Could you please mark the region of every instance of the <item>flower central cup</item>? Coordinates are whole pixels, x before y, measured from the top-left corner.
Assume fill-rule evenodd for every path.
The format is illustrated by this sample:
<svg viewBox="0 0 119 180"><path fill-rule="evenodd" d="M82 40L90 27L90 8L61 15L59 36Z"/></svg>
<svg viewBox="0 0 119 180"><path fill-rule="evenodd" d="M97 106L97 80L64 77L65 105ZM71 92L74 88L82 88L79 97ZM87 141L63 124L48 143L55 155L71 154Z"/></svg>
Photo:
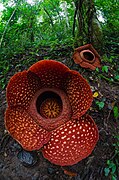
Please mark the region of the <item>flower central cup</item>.
<svg viewBox="0 0 119 180"><path fill-rule="evenodd" d="M62 110L62 101L59 95L51 91L47 91L43 93L37 98L36 103L36 107L39 114L43 117L47 119L50 118L56 118L61 114Z"/></svg>
<svg viewBox="0 0 119 180"><path fill-rule="evenodd" d="M67 96L64 91L60 90L56 88L44 88L40 90L34 95L34 96L31 103L30 104L29 113L35 121L37 121L38 124L47 130L52 130L61 125L65 123L64 122L69 120L72 114L72 112L68 97Z"/></svg>

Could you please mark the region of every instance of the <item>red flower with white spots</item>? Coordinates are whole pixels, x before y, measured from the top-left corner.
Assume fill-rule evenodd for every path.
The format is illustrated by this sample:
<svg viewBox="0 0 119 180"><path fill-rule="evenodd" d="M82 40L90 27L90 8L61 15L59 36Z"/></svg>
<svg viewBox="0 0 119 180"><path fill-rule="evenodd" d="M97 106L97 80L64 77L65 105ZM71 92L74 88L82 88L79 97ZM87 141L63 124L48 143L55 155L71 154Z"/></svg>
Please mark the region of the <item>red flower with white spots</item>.
<svg viewBox="0 0 119 180"><path fill-rule="evenodd" d="M90 116L85 114L91 105L93 98L91 90L89 85L87 82L78 72L71 70L66 66L59 62L52 60L43 60L38 62L33 65L26 71L20 72L16 74L11 78L9 83L7 87L7 97L8 107L5 114L5 124L6 128L13 138L17 140L21 144L23 148L29 151L42 149L43 156L53 163L63 166L68 165L72 165L87 157L91 153L95 146L97 142L98 138L98 130L93 120Z"/></svg>

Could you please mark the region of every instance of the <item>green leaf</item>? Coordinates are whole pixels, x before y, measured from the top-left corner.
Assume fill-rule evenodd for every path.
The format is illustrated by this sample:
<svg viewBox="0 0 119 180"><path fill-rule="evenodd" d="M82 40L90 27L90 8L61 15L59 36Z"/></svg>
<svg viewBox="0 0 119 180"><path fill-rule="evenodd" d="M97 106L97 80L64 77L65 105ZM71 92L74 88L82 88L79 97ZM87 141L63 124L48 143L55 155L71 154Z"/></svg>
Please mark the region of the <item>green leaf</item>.
<svg viewBox="0 0 119 180"><path fill-rule="evenodd" d="M110 172L110 169L109 168L105 168L104 170L105 174L105 176L108 176Z"/></svg>
<svg viewBox="0 0 119 180"><path fill-rule="evenodd" d="M102 68L102 72L104 72L108 73L108 66L103 66Z"/></svg>
<svg viewBox="0 0 119 180"><path fill-rule="evenodd" d="M119 75L117 75L113 78L116 80L119 80Z"/></svg>
<svg viewBox="0 0 119 180"><path fill-rule="evenodd" d="M114 174L116 171L116 166L113 162L112 170L112 174Z"/></svg>
<svg viewBox="0 0 119 180"><path fill-rule="evenodd" d="M116 120L119 116L119 110L117 106L114 106L113 110L114 116L114 117Z"/></svg>
<svg viewBox="0 0 119 180"><path fill-rule="evenodd" d="M98 104L99 110L103 109L103 108L105 104L103 101L99 102L100 101L96 101L97 106Z"/></svg>
<svg viewBox="0 0 119 180"><path fill-rule="evenodd" d="M113 174L112 176L112 180L117 180L117 179Z"/></svg>
<svg viewBox="0 0 119 180"><path fill-rule="evenodd" d="M116 164L112 161L108 160L107 163L109 169L111 169L111 174L114 174L116 170Z"/></svg>
<svg viewBox="0 0 119 180"><path fill-rule="evenodd" d="M99 68L96 68L96 72L99 72Z"/></svg>
<svg viewBox="0 0 119 180"><path fill-rule="evenodd" d="M107 160L107 165L108 165L112 162L110 160Z"/></svg>

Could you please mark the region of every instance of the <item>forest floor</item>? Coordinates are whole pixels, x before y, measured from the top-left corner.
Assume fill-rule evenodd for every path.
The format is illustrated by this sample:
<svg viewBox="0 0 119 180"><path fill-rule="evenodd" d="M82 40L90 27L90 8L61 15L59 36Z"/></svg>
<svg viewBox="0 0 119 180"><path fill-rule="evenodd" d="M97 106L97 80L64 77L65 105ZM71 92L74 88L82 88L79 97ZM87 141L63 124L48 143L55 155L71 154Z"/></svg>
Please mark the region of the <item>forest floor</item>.
<svg viewBox="0 0 119 180"><path fill-rule="evenodd" d="M24 54L19 54L8 60L10 63L10 68L6 75L7 82L13 74L17 72L22 70L27 69L34 63L39 60L44 59L54 59L58 61L62 62L71 68L71 69L79 71L88 81L90 85L94 92L98 92L98 96L94 100L92 106L88 112L93 118L98 127L99 131L99 140L95 148L90 156L76 164L72 166L62 167L55 165L51 163L42 156L41 152L37 153L38 158L38 162L31 167L20 161L18 157L18 152L21 151L21 148L17 142L11 137L7 133L5 129L4 122L4 115L7 105L5 94L6 92L5 88L0 90L1 97L0 101L0 180L111 180L113 172L109 168L110 172L106 178L105 174L104 169L110 165L107 165L107 160L112 161L115 163L115 148L114 144L117 144L117 138L116 138L119 134L119 120L114 117L113 107L116 105L119 109L119 86L118 82L109 82L108 79L109 77L113 77L115 70L116 72L117 64L113 64L106 62L104 62L102 58L102 66L108 66L108 72L102 72L100 69L99 72L87 70L82 68L78 65L74 64L72 58L73 49L69 48L66 49L62 48L52 51L47 48L42 48L36 53L28 51ZM96 102L103 102L104 107L99 107ZM119 177L117 168L115 172ZM103 76L99 75L103 73ZM106 80L105 75L107 78Z"/></svg>

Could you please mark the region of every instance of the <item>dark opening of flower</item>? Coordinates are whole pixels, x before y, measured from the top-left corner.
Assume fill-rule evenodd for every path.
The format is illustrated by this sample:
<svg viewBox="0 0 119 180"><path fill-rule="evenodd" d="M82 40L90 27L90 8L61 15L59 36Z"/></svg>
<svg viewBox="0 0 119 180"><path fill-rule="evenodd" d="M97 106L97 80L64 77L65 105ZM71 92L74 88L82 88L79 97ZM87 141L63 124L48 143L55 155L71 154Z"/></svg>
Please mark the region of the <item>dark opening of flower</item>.
<svg viewBox="0 0 119 180"><path fill-rule="evenodd" d="M62 101L60 97L61 96L59 96L55 93L51 91L47 92L49 91L47 91L43 93L37 98L36 105L38 113L45 118L55 118L59 116L61 114L62 110Z"/></svg>
<svg viewBox="0 0 119 180"><path fill-rule="evenodd" d="M82 58L83 59L86 61L90 61L91 62L95 60L95 55L89 50L84 50L82 51L81 51L80 55Z"/></svg>
<svg viewBox="0 0 119 180"><path fill-rule="evenodd" d="M36 63L29 68L28 71L19 72L12 77L7 87L7 97L8 107L5 114L5 122L6 128L13 138L17 140L21 144L23 148L30 151L34 150L38 150L42 147L43 156L53 163L63 166L67 165L71 165L76 163L86 157L91 153L95 146L98 139L98 131L96 126L93 120L90 116L85 114L91 105L93 98L91 90L89 85L87 82L78 72L70 70L70 69L61 63L53 60L43 60ZM83 54L86 59L89 55L89 60L92 60L90 55L84 52Z"/></svg>
<svg viewBox="0 0 119 180"><path fill-rule="evenodd" d="M75 63L80 65L80 66L84 68L88 68L92 70L95 70L96 67L101 67L100 61L100 57L98 53L93 47L91 44L86 44L88 45L85 45L75 49L75 51L73 55L73 58Z"/></svg>

